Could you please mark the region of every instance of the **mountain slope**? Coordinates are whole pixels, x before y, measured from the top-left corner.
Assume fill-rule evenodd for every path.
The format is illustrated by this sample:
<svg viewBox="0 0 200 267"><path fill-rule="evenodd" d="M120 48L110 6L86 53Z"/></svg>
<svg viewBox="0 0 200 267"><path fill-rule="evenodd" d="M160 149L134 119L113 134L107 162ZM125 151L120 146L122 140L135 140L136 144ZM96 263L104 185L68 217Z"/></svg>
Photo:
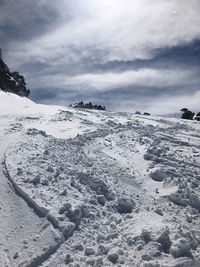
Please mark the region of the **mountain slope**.
<svg viewBox="0 0 200 267"><path fill-rule="evenodd" d="M51 248L42 249L47 243L39 241L41 253L37 261L31 252L34 246L31 241L26 250L31 254L29 261L36 266L65 266L69 264L73 266L138 266L200 266L200 233L199 229L200 193L200 171L199 167L200 155L200 135L198 122L140 116L124 113L117 113L50 106L38 105L24 98L0 92L0 117L1 140L5 140L0 148L4 173L4 179L8 179L14 188L17 195L29 204L30 212L46 221L52 236L56 235L55 239L51 241ZM14 257L17 247L10 245L9 256L10 266L27 266L24 262L25 255L19 250L19 257ZM1 203L8 203L4 194L0 199ZM37 223L33 219L31 226L33 233ZM3 216L4 225L8 217ZM12 232L8 225L8 230L12 236ZM26 213L23 218L26 222Z"/></svg>

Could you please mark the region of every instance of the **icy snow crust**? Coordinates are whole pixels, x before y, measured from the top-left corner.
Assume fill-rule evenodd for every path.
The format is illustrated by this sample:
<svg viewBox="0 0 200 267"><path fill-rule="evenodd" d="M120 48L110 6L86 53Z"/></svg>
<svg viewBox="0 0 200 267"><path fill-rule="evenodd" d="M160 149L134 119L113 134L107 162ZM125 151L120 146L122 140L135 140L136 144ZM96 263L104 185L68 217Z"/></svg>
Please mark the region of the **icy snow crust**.
<svg viewBox="0 0 200 267"><path fill-rule="evenodd" d="M53 106L38 105L25 98L0 92L0 135L2 142L0 146L2 164L1 175L1 188L5 188L0 194L0 214L3 227L0 231L0 263L4 266L102 266L196 266L200 266L200 155L200 137L199 122L190 122L181 120L139 116L125 113L116 113L77 109ZM20 203L20 210L16 203Z"/></svg>

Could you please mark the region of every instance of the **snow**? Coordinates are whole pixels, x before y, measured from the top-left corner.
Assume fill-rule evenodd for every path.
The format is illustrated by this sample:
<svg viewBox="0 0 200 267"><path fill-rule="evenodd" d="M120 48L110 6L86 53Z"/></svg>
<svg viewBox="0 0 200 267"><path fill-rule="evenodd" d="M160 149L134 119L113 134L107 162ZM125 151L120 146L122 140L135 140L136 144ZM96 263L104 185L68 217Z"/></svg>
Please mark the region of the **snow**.
<svg viewBox="0 0 200 267"><path fill-rule="evenodd" d="M199 122L130 114L78 109L58 106L39 105L26 98L0 91L0 157L1 161L0 170L1 183L0 206L0 266L83 266L200 266L200 233L199 229L200 219L200 131Z"/></svg>

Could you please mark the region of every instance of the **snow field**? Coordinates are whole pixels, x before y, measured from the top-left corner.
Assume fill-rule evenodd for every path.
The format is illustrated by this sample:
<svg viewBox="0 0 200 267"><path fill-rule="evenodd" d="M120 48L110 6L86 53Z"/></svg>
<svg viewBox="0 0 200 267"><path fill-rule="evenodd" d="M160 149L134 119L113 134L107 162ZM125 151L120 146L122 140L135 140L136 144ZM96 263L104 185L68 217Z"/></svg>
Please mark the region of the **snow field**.
<svg viewBox="0 0 200 267"><path fill-rule="evenodd" d="M199 192L200 180L200 131L196 122L187 122L181 120L139 116L123 113L115 113L79 110L59 107L48 107L48 115L46 112L47 108L35 104L25 109L22 114L11 117L5 114L1 114L2 118L1 126L8 135L16 136L5 152L4 167L12 183L19 187L26 202L32 201L33 208L43 210L45 218L50 225L59 233L62 241L51 254L37 266L114 266L196 266L200 266L200 233L199 229L200 219L200 196Z"/></svg>

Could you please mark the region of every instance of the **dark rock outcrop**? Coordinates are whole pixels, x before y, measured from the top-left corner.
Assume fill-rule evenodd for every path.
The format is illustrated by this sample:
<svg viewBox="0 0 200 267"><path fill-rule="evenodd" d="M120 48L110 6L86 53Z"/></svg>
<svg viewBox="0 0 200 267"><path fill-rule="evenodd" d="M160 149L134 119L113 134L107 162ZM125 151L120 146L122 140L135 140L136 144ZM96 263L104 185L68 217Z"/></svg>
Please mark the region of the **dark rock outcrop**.
<svg viewBox="0 0 200 267"><path fill-rule="evenodd" d="M25 82L24 77L17 72L10 72L9 68L8 67L4 62L2 58L1 52L1 48L0 51L0 89L6 92L9 92L14 93L20 96L27 97L29 96L30 92L30 91L27 87Z"/></svg>

